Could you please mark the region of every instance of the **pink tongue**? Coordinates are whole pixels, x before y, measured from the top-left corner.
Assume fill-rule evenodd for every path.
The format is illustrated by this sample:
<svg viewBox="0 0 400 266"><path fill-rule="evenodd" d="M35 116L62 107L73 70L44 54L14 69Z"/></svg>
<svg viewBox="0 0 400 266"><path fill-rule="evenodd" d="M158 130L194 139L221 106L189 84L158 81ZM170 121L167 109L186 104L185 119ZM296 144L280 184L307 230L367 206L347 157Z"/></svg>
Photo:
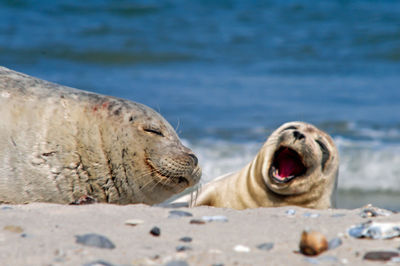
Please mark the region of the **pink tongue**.
<svg viewBox="0 0 400 266"><path fill-rule="evenodd" d="M297 154L287 148L285 149L279 154L277 160L278 164L279 176L284 178L296 175L299 175L304 169L304 167L300 161Z"/></svg>

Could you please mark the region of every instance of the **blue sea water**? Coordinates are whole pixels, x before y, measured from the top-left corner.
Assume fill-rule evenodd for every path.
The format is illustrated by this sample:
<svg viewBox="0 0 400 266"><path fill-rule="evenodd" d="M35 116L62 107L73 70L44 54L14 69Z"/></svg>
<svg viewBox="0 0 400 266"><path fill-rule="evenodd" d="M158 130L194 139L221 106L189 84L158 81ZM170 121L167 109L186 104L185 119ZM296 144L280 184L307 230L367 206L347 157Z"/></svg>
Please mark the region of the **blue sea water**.
<svg viewBox="0 0 400 266"><path fill-rule="evenodd" d="M270 1L210 0L121 1L103 0L81 1L24 1L0 0L0 65L51 81L82 89L130 99L148 105L161 113L177 130L183 141L195 151L203 168L203 183L211 180L221 174L239 169L251 160L271 132L285 121L300 120L310 122L331 134L339 147L341 159L339 181L339 207L357 207L370 203L400 211L400 1L347 0L318 1L304 0Z"/></svg>

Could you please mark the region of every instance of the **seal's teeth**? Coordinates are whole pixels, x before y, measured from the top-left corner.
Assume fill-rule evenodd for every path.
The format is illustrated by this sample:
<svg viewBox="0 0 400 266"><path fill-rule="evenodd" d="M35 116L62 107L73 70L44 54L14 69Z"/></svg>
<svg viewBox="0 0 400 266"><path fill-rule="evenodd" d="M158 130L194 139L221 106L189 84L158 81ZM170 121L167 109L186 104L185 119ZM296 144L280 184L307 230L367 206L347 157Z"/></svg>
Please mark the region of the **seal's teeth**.
<svg viewBox="0 0 400 266"><path fill-rule="evenodd" d="M279 176L279 172L278 169L273 166L272 170L272 174L274 177L278 177Z"/></svg>

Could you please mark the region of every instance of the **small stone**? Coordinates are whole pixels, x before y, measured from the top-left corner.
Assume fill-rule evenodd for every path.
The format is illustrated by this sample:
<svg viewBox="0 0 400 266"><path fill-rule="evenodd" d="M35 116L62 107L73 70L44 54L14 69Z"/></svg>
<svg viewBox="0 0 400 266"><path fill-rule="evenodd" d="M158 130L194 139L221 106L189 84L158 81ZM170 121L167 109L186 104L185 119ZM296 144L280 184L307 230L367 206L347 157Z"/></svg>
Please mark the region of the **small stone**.
<svg viewBox="0 0 400 266"><path fill-rule="evenodd" d="M207 251L211 254L222 254L223 252L221 250L217 249L210 249Z"/></svg>
<svg viewBox="0 0 400 266"><path fill-rule="evenodd" d="M152 228L150 232L151 235L156 236L158 236L156 237L160 236L161 232L160 228L155 226L155 227Z"/></svg>
<svg viewBox="0 0 400 266"><path fill-rule="evenodd" d="M304 213L303 216L309 218L317 218L321 215L316 213L312 213L306 212L308 213Z"/></svg>
<svg viewBox="0 0 400 266"><path fill-rule="evenodd" d="M389 216L393 214L393 212L388 210L382 209L375 207L374 208L371 204L367 204L369 205L364 206L360 213L360 216L363 218L368 218L380 216Z"/></svg>
<svg viewBox="0 0 400 266"><path fill-rule="evenodd" d="M130 220L126 220L125 223L124 221L125 225L134 226L141 224L145 223L144 222L143 220L137 219L128 219Z"/></svg>
<svg viewBox="0 0 400 266"><path fill-rule="evenodd" d="M18 226L11 225L7 225L3 227L4 230L9 231L15 233L22 233L24 231L22 227Z"/></svg>
<svg viewBox="0 0 400 266"><path fill-rule="evenodd" d="M378 261L388 261L392 259L392 258L399 257L400 255L398 252L384 251L371 251L373 252L368 252L364 255L363 259L367 260Z"/></svg>
<svg viewBox="0 0 400 266"><path fill-rule="evenodd" d="M183 211L175 210L173 210L169 212L169 214L168 218L175 218L188 217L192 217L193 215L191 213Z"/></svg>
<svg viewBox="0 0 400 266"><path fill-rule="evenodd" d="M218 215L214 216L203 216L202 219L203 220L206 222L214 222L212 221L221 222L228 222L228 220L226 216Z"/></svg>
<svg viewBox="0 0 400 266"><path fill-rule="evenodd" d="M23 233L20 235L22 238L26 238L27 236L27 234L25 233Z"/></svg>
<svg viewBox="0 0 400 266"><path fill-rule="evenodd" d="M342 213L339 213L331 215L331 217L338 218L346 216L347 215Z"/></svg>
<svg viewBox="0 0 400 266"><path fill-rule="evenodd" d="M83 266L112 266L114 265L110 263L102 260L99 260L95 261L83 264Z"/></svg>
<svg viewBox="0 0 400 266"><path fill-rule="evenodd" d="M190 224L204 224L207 223L203 220L197 219L192 219L191 221L190 219Z"/></svg>
<svg viewBox="0 0 400 266"><path fill-rule="evenodd" d="M216 264L212 264L212 266L224 266L224 264L222 263L218 263Z"/></svg>
<svg viewBox="0 0 400 266"><path fill-rule="evenodd" d="M391 260L391 262L398 263L400 263L400 257L392 257Z"/></svg>
<svg viewBox="0 0 400 266"><path fill-rule="evenodd" d="M305 255L310 256L314 256L319 254L327 250L328 248L328 243L325 236L321 233L316 231L303 231L300 242L300 252Z"/></svg>
<svg viewBox="0 0 400 266"><path fill-rule="evenodd" d="M67 254L65 254L64 250L61 249L57 249L54 251L54 255L59 257L63 257Z"/></svg>
<svg viewBox="0 0 400 266"><path fill-rule="evenodd" d="M317 258L313 257L308 257L304 259L307 262L311 264L317 265L321 263L321 262L332 263L334 264L332 265L336 265L339 260L336 257L332 256L324 256L322 257Z"/></svg>
<svg viewBox="0 0 400 266"><path fill-rule="evenodd" d="M101 235L95 234L86 234L84 235L76 235L76 243L77 243L88 246L102 248L110 249L114 249L115 247L115 245L107 238Z"/></svg>
<svg viewBox="0 0 400 266"><path fill-rule="evenodd" d="M267 251L271 250L274 246L274 243L270 242L266 242L268 243L264 243L257 246L258 249Z"/></svg>
<svg viewBox="0 0 400 266"><path fill-rule="evenodd" d="M174 261L169 261L169 262L164 265L166 266L189 266L189 265L186 261L182 260L172 260Z"/></svg>
<svg viewBox="0 0 400 266"><path fill-rule="evenodd" d="M237 252L242 252L246 253L250 252L250 248L246 246L242 245L237 245L232 249Z"/></svg>
<svg viewBox="0 0 400 266"><path fill-rule="evenodd" d="M339 261L337 257L333 256L324 256L322 257L321 258L320 256L319 261L324 262L329 262L334 263Z"/></svg>
<svg viewBox="0 0 400 266"><path fill-rule="evenodd" d="M328 245L328 249L331 250L336 248L340 246L341 244L342 246L342 241L341 239L337 237L338 238L334 238L329 241Z"/></svg>
<svg viewBox="0 0 400 266"><path fill-rule="evenodd" d="M192 238L190 237L183 237L179 239L179 241L186 242L186 243L191 242L192 242Z"/></svg>
<svg viewBox="0 0 400 266"><path fill-rule="evenodd" d="M305 260L305 261L309 263L314 265L318 265L319 263L318 259L314 258L310 258L308 257L303 259Z"/></svg>
<svg viewBox="0 0 400 266"><path fill-rule="evenodd" d="M179 252L190 250L192 249L192 248L188 246L181 245L176 247L176 251Z"/></svg>
<svg viewBox="0 0 400 266"><path fill-rule="evenodd" d="M290 209L285 212L285 213L290 216L292 216L296 214L296 210L292 209Z"/></svg>
<svg viewBox="0 0 400 266"><path fill-rule="evenodd" d="M4 206L0 209L5 210L12 210L13 208L9 206Z"/></svg>

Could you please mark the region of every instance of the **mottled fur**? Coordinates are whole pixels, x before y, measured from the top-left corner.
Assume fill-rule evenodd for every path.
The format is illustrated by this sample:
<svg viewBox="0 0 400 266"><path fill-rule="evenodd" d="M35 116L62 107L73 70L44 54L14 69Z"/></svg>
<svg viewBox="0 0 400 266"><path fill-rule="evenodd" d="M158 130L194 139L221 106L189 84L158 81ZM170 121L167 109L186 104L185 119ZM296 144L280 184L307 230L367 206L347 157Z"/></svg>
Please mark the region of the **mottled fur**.
<svg viewBox="0 0 400 266"><path fill-rule="evenodd" d="M197 183L201 174L196 158L190 150L182 145L174 130L162 116L144 105L121 99L78 90L51 83L0 67L0 203L22 203L38 201L61 203L69 203L84 195L90 196L101 202L124 204L133 203L155 204L161 202L184 189Z"/></svg>

